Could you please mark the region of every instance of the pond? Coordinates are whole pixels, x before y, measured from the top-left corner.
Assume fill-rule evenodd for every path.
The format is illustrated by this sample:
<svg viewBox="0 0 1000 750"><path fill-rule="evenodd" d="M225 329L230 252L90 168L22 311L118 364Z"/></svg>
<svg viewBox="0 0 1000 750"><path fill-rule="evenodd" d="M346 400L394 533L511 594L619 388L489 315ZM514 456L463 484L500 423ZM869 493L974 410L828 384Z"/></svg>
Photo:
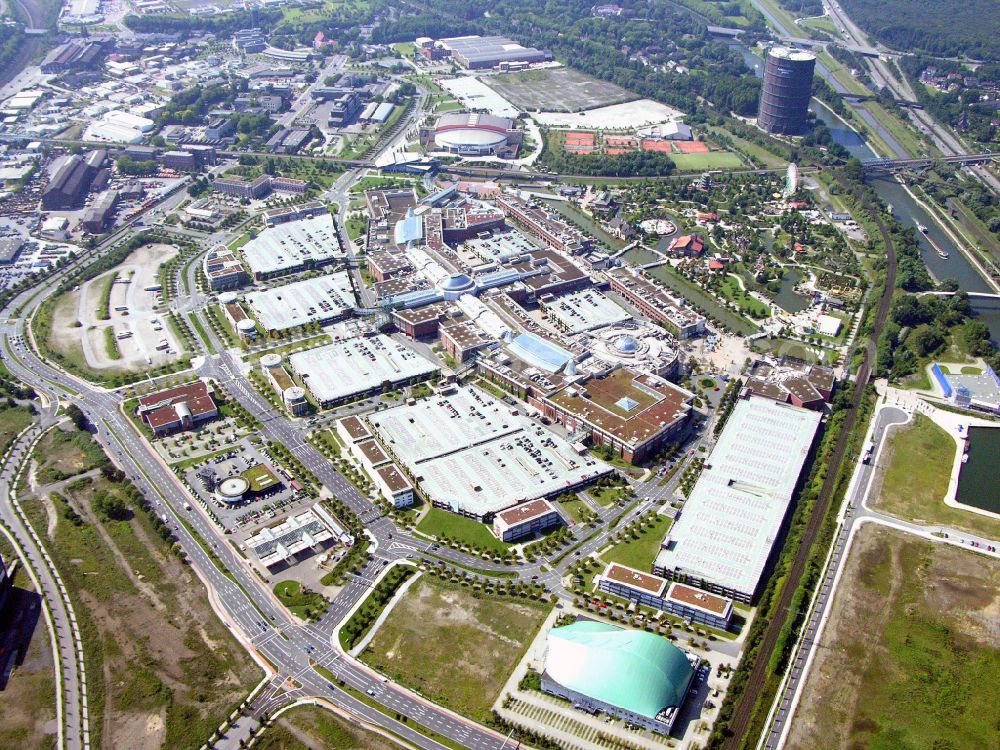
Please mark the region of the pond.
<svg viewBox="0 0 1000 750"><path fill-rule="evenodd" d="M811 302L811 298L800 294L795 291L795 287L803 278L802 272L794 268L786 268L784 276L781 281L780 289L774 298L775 303L787 312L794 314L802 311L808 308Z"/></svg>
<svg viewBox="0 0 1000 750"><path fill-rule="evenodd" d="M1000 488L996 481L996 460L1000 453L1000 427L971 427L968 431L968 460L961 466L956 494L957 502L991 512L1000 513Z"/></svg>

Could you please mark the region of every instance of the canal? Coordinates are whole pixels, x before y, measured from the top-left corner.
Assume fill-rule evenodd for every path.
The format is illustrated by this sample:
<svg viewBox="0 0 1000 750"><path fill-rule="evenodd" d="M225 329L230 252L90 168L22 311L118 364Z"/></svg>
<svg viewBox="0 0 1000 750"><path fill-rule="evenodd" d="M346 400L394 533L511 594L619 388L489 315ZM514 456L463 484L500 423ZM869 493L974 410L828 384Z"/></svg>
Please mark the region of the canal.
<svg viewBox="0 0 1000 750"><path fill-rule="evenodd" d="M954 279L961 289L970 293L993 294L994 290L955 244L951 238L923 207L918 204L891 175L871 179L871 186L885 203L892 206L894 216L903 226L916 228L919 223L928 229L926 236L918 231L918 241L923 261L933 276L939 280ZM814 100L811 109L819 120L829 128L833 140L842 146L853 156L861 160L876 158L876 154L867 143L864 137L839 118L824 103ZM1000 342L1000 304L998 300L973 297L971 302L978 318L989 326L994 342ZM762 59L752 50L740 42L732 41L729 46L740 53L746 65L760 78L763 74ZM817 72L839 92L842 88L823 66L817 64ZM852 106L871 125L870 114L857 105ZM948 259L941 258L934 245L948 253ZM879 135L884 135L882 129L878 126Z"/></svg>
<svg viewBox="0 0 1000 750"><path fill-rule="evenodd" d="M968 460L961 466L956 494L956 502L1000 514L1000 494L996 481L996 460L1000 453L1000 427L971 427L968 431Z"/></svg>

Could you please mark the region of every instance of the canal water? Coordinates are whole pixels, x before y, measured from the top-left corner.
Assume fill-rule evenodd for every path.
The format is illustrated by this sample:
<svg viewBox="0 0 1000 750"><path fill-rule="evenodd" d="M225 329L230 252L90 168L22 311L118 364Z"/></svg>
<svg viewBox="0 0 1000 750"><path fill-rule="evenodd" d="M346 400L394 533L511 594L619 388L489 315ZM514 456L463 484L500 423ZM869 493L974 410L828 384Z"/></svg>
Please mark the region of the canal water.
<svg viewBox="0 0 1000 750"><path fill-rule="evenodd" d="M956 500L961 503L992 512L1000 513L1000 491L996 482L996 461L1000 453L1000 427L971 427L968 432L969 438L968 459L960 470L956 495Z"/></svg>
<svg viewBox="0 0 1000 750"><path fill-rule="evenodd" d="M934 277L939 280L954 279L962 290L971 293L993 294L993 290L945 232L892 176L871 179L872 188L886 203L892 205L894 215L903 226L916 228L919 223L928 228L927 236L918 231L918 242L923 260ZM862 135L848 126L818 100L814 100L811 109L829 129L833 140L842 146L853 156L861 160L876 158L876 154L869 146ZM998 301L973 297L971 301L978 318L989 326L994 342L1000 342L1000 305ZM734 41L729 46L740 53L745 63L760 78L763 74L762 59L744 44ZM817 63L817 72L837 90L843 88ZM942 259L928 238L950 255L947 259ZM861 111L862 116L869 114Z"/></svg>

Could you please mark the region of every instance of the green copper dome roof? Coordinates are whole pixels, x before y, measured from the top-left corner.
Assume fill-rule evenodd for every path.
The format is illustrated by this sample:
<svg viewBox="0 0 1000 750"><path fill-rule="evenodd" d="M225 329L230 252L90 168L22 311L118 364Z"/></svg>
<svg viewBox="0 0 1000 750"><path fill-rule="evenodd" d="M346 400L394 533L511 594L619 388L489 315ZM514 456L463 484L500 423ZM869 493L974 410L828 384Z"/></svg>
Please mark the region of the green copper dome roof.
<svg viewBox="0 0 1000 750"><path fill-rule="evenodd" d="M666 639L650 633L625 629L601 622L582 620L566 626L552 629L549 634L545 669L549 677L569 689L605 703L654 719L665 708L680 706L684 699L694 670L685 654Z"/></svg>

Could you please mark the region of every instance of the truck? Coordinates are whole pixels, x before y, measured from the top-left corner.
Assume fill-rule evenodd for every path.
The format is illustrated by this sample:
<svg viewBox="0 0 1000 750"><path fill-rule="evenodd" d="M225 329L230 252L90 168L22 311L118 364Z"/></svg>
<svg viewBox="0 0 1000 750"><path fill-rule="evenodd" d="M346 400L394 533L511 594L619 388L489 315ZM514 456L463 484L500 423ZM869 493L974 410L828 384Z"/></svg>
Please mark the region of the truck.
<svg viewBox="0 0 1000 750"><path fill-rule="evenodd" d="M867 464L869 463L872 457L874 448L874 441L869 440L866 445L864 451L862 455L862 463Z"/></svg>

